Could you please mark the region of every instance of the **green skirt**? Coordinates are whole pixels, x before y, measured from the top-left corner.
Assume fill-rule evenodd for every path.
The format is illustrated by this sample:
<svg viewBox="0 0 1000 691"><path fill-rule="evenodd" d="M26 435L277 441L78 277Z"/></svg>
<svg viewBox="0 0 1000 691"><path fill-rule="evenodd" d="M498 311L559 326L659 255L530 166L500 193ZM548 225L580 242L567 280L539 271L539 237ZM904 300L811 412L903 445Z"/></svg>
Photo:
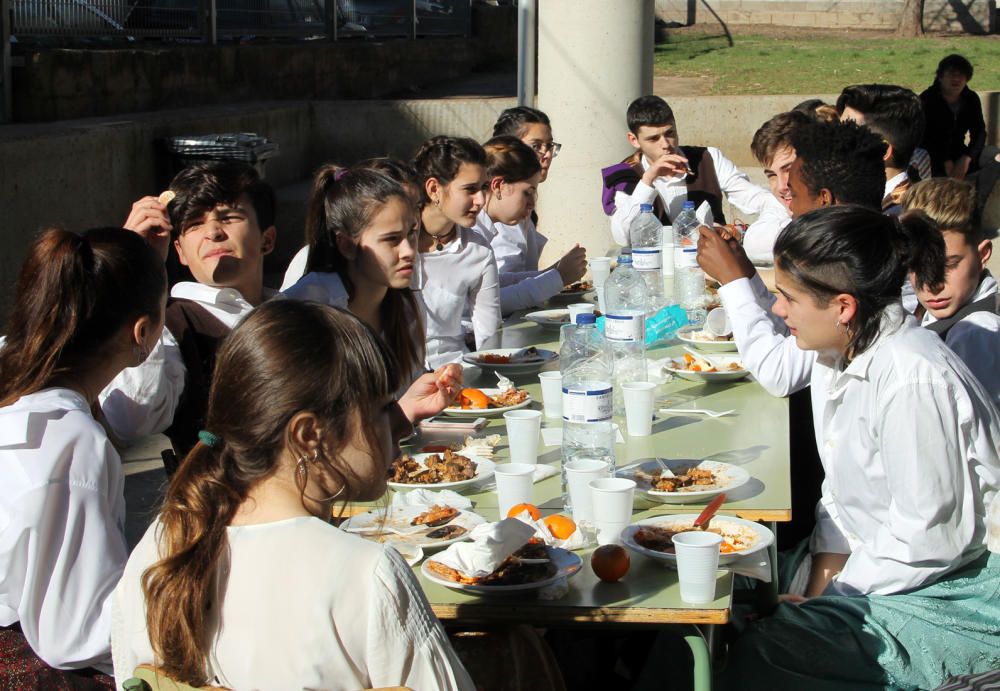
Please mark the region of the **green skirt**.
<svg viewBox="0 0 1000 691"><path fill-rule="evenodd" d="M840 596L820 596L801 605L781 604L772 615L753 624L730 646L727 662L717 677L721 689L807 689L811 691L879 689L933 689L952 676L1000 669L1000 556L987 552L977 560L933 584L904 594L850 597ZM782 565L783 576L794 571L793 558Z"/></svg>

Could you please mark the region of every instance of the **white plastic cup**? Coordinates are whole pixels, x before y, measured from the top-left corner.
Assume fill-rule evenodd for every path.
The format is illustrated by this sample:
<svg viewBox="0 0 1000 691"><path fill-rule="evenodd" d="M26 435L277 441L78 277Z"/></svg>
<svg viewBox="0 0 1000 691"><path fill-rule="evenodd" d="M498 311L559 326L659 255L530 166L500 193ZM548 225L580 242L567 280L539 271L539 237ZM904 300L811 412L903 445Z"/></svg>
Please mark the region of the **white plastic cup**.
<svg viewBox="0 0 1000 691"><path fill-rule="evenodd" d="M569 315L571 324L576 324L577 316L581 314L593 314L596 308L596 306L592 303L573 303L568 306Z"/></svg>
<svg viewBox="0 0 1000 691"><path fill-rule="evenodd" d="M562 418L562 375L560 371L549 371L539 372L539 378L544 408L544 413L547 418Z"/></svg>
<svg viewBox="0 0 1000 691"><path fill-rule="evenodd" d="M706 531L690 531L674 535L673 540L679 577L681 599L687 602L697 604L712 602L715 598L716 580L722 537L718 534Z"/></svg>
<svg viewBox="0 0 1000 691"><path fill-rule="evenodd" d="M537 464L538 451L542 412L537 410L514 410L505 412L503 416L506 422L510 459L512 463L524 463L532 465Z"/></svg>
<svg viewBox="0 0 1000 691"><path fill-rule="evenodd" d="M564 468L572 509L573 520L579 523L585 521L593 525L594 521L590 482L599 479L607 479L609 463L600 459L579 458L566 463Z"/></svg>
<svg viewBox="0 0 1000 691"><path fill-rule="evenodd" d="M591 276L597 294L598 302L598 308L602 313L606 313L605 300L605 283L610 275L611 267L611 257L593 257L589 261Z"/></svg>
<svg viewBox="0 0 1000 691"><path fill-rule="evenodd" d="M619 542L621 532L630 524L636 483L629 479L615 477L597 479L590 482L593 519L597 534L598 545L611 544Z"/></svg>
<svg viewBox="0 0 1000 691"><path fill-rule="evenodd" d="M656 384L652 382L643 382L624 382L621 386L623 394L628 432L629 437L650 436L652 427L653 407Z"/></svg>
<svg viewBox="0 0 1000 691"><path fill-rule="evenodd" d="M711 335L718 337L727 337L732 335L732 327L727 314L724 308L718 307L708 312L705 323L705 330Z"/></svg>
<svg viewBox="0 0 1000 691"><path fill-rule="evenodd" d="M535 465L520 463L506 463L497 465L494 470L494 476L498 498L499 515L501 519L506 518L511 508L522 503L530 503L531 499Z"/></svg>

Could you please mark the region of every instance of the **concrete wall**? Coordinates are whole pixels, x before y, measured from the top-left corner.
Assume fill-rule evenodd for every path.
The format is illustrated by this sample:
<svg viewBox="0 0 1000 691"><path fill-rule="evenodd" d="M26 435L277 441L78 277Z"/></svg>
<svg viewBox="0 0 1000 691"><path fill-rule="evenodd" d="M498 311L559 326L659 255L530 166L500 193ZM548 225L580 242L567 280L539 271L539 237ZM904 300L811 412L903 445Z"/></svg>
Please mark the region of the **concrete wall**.
<svg viewBox="0 0 1000 691"><path fill-rule="evenodd" d="M737 25L757 24L825 28L844 28L895 29L899 23L903 0L716 0L706 3L700 0L656 0L657 14L664 21L684 24L721 22ZM988 33L997 30L995 0L925 0L924 28L929 31L956 31L972 33Z"/></svg>

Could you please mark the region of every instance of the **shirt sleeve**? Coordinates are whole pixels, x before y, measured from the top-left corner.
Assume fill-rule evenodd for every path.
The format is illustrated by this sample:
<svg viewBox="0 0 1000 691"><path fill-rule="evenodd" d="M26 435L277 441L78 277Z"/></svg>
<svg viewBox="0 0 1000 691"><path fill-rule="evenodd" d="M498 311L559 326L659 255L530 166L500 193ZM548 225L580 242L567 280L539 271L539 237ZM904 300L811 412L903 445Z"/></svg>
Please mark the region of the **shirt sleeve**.
<svg viewBox="0 0 1000 691"><path fill-rule="evenodd" d="M991 313L982 312L971 314L951 327L946 338L946 343L959 357L988 392L992 400L1000 406L1000 317Z"/></svg>
<svg viewBox="0 0 1000 691"><path fill-rule="evenodd" d="M747 229L743 238L743 247L749 259L755 263L773 263L773 249L775 241L782 230L787 226L791 219L785 207L775 200L775 204L767 204L758 217Z"/></svg>
<svg viewBox="0 0 1000 691"><path fill-rule="evenodd" d="M140 366L123 369L98 397L102 411L115 437L129 444L165 430L172 424L175 412L185 386L186 370L177 341L165 326L160 339L146 360Z"/></svg>
<svg viewBox="0 0 1000 691"><path fill-rule="evenodd" d="M629 236L629 229L632 222L639 213L641 204L653 204L657 194L656 189L640 180L630 195L620 190L614 193L614 211L611 217L611 228L614 241L619 245L626 246L630 245Z"/></svg>
<svg viewBox="0 0 1000 691"><path fill-rule="evenodd" d="M770 309L772 298L764 298L760 293L761 288L766 294L766 289L758 277L754 277L759 286L754 287L751 281L745 278L738 279L720 287L719 294L731 322L734 339L744 365L768 392L776 396L786 396L808 386L816 356L812 351L804 351L797 346L795 338L789 335L772 319Z"/></svg>
<svg viewBox="0 0 1000 691"><path fill-rule="evenodd" d="M500 299L499 277L496 262L490 249L481 279L475 288L471 292L469 297L472 308L471 316L477 349L496 334L502 323Z"/></svg>
<svg viewBox="0 0 1000 691"><path fill-rule="evenodd" d="M65 481L50 483L21 496L16 513L23 521L8 525L3 532L3 541L23 545L18 551L25 557L22 596L17 608L22 631L34 652L51 667L62 669L96 668L110 674L112 670L110 649L111 595L121 575L128 554L123 529L123 500L104 495L108 488L85 486ZM102 458L88 459L90 463L121 464L120 458L105 438L100 447L75 447L71 453L98 453Z"/></svg>
<svg viewBox="0 0 1000 691"><path fill-rule="evenodd" d="M539 305L546 300L559 293L563 286L560 274L554 268L541 272L518 272L522 279L513 281L507 285L503 285L512 274L500 274L501 287L500 292L501 312L506 315L518 310Z"/></svg>
<svg viewBox="0 0 1000 691"><path fill-rule="evenodd" d="M769 200L775 204L780 204L769 191L751 182L746 174L738 169L735 164L723 155L720 150L714 147L707 147L708 152L712 159L721 190L731 204L745 213L759 214L766 208Z"/></svg>
<svg viewBox="0 0 1000 691"><path fill-rule="evenodd" d="M475 691L475 686L453 649L441 625L437 620L412 572L395 550L387 548L376 570L376 604L372 609L373 620L369 622L369 673L372 686L381 687L401 685L416 689L432 689L444 691Z"/></svg>

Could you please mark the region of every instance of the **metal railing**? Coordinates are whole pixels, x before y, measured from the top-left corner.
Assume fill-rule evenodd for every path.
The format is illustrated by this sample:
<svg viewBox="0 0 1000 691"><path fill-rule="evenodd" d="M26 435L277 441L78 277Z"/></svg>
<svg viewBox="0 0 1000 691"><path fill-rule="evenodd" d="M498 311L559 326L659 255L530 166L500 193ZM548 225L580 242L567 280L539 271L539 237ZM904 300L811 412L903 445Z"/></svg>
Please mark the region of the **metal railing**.
<svg viewBox="0 0 1000 691"><path fill-rule="evenodd" d="M141 39L183 39L214 43L220 39L241 39L258 36L300 38L326 37L332 39L437 36L468 36L471 29L470 0L7 0L11 20L10 33L17 42L29 42L43 38L47 43L72 44L79 40L115 38L130 41Z"/></svg>

